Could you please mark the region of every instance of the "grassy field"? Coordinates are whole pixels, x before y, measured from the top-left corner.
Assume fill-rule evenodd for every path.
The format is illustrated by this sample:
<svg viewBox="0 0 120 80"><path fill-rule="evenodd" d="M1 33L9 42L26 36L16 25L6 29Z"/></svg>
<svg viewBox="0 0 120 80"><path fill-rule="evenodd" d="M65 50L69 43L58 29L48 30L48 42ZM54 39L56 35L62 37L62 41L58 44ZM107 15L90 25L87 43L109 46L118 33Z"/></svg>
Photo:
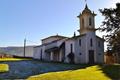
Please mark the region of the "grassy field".
<svg viewBox="0 0 120 80"><path fill-rule="evenodd" d="M120 65L101 65L103 66L99 65L94 65L96 66L91 66L83 69L73 70L64 71L58 72L52 72L39 75L29 77L27 80L113 80L111 79L119 80L120 78Z"/></svg>
<svg viewBox="0 0 120 80"><path fill-rule="evenodd" d="M0 64L0 73L3 72L1 73L9 71L9 67L8 64Z"/></svg>
<svg viewBox="0 0 120 80"><path fill-rule="evenodd" d="M18 79L23 79L27 80L25 79L28 78L30 76L41 74L51 72L61 71L72 70L84 68L88 66L89 65L82 65L70 64L58 63L50 62L46 62L35 60L23 60L19 61L1 61L0 64L8 64L9 66L9 71L6 73L2 73L0 74L0 78L5 79L13 79L11 80Z"/></svg>
<svg viewBox="0 0 120 80"><path fill-rule="evenodd" d="M67 64L61 63L47 62L39 61L30 59L16 58L3 58L1 59L0 60L0 71L3 72L3 70L8 72L2 73L0 73L0 78L3 79L25 79L27 78L29 80L120 80L120 64L108 65L91 65L93 66L86 64Z"/></svg>

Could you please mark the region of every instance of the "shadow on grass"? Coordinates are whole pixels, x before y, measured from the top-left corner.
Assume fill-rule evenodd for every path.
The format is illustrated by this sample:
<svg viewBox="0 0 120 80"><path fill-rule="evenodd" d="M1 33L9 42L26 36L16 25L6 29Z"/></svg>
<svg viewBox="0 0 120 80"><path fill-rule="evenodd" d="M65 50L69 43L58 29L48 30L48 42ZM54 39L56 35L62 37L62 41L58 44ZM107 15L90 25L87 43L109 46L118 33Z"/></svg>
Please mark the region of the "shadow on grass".
<svg viewBox="0 0 120 80"><path fill-rule="evenodd" d="M117 65L100 65L101 69L105 75L112 79L116 80L120 80L120 64L115 64Z"/></svg>
<svg viewBox="0 0 120 80"><path fill-rule="evenodd" d="M40 61L34 60L21 60L19 61L0 61L0 65L1 63L5 63L9 65L10 67L10 71L6 73L4 73L0 75L1 78L10 79L18 79L22 78L20 79L25 79L29 77L30 76L41 74L49 72L54 72L61 71L72 70L70 71L74 70L81 69L91 66L92 65L84 64L69 64L65 63L51 62Z"/></svg>

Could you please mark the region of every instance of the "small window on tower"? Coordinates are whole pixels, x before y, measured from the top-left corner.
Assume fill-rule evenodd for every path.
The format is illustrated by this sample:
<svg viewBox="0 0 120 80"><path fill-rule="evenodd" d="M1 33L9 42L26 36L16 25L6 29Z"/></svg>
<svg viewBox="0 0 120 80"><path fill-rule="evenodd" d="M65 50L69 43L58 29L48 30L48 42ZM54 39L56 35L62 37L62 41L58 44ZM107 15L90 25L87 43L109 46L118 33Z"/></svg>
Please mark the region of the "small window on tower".
<svg viewBox="0 0 120 80"><path fill-rule="evenodd" d="M82 18L82 25L84 28L84 18Z"/></svg>
<svg viewBox="0 0 120 80"><path fill-rule="evenodd" d="M90 41L90 45L92 48L93 44L93 41L91 37Z"/></svg>
<svg viewBox="0 0 120 80"><path fill-rule="evenodd" d="M90 16L89 20L89 24L91 27L92 23L92 20Z"/></svg>

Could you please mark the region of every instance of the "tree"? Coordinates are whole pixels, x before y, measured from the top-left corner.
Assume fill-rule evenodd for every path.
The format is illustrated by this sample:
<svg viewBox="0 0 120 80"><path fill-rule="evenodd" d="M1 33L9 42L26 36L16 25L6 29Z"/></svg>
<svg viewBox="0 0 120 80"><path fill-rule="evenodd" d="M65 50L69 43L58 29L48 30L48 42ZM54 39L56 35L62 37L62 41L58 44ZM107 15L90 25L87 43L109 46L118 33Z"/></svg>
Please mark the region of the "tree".
<svg viewBox="0 0 120 80"><path fill-rule="evenodd" d="M101 9L99 10L105 18L103 22L102 23L101 27L100 28L101 31L104 31L108 34L104 36L106 37L105 38L108 43L109 43L108 50L112 50L113 51L111 52L116 54L118 58L118 62L120 63L120 3L117 3L116 6L116 8L104 8L103 10ZM109 48L110 45L111 48Z"/></svg>

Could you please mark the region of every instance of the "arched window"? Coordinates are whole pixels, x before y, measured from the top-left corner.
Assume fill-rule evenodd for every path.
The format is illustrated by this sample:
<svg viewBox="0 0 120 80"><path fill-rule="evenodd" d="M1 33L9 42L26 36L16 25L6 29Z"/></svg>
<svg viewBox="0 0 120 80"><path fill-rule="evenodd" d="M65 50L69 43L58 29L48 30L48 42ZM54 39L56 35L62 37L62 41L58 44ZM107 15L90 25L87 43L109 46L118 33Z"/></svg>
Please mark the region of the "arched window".
<svg viewBox="0 0 120 80"><path fill-rule="evenodd" d="M79 39L79 46L81 46L81 39Z"/></svg>
<svg viewBox="0 0 120 80"><path fill-rule="evenodd" d="M82 18L82 25L84 28L84 18Z"/></svg>
<svg viewBox="0 0 120 80"><path fill-rule="evenodd" d="M93 25L92 24L92 20L90 16L89 21L89 26Z"/></svg>
<svg viewBox="0 0 120 80"><path fill-rule="evenodd" d="M42 48L40 54L40 58L42 61Z"/></svg>
<svg viewBox="0 0 120 80"><path fill-rule="evenodd" d="M90 41L90 45L92 48L93 44L93 41L91 37Z"/></svg>
<svg viewBox="0 0 120 80"><path fill-rule="evenodd" d="M71 54L73 51L73 44L70 44L71 48Z"/></svg>
<svg viewBox="0 0 120 80"><path fill-rule="evenodd" d="M100 41L98 41L98 45L100 48Z"/></svg>

